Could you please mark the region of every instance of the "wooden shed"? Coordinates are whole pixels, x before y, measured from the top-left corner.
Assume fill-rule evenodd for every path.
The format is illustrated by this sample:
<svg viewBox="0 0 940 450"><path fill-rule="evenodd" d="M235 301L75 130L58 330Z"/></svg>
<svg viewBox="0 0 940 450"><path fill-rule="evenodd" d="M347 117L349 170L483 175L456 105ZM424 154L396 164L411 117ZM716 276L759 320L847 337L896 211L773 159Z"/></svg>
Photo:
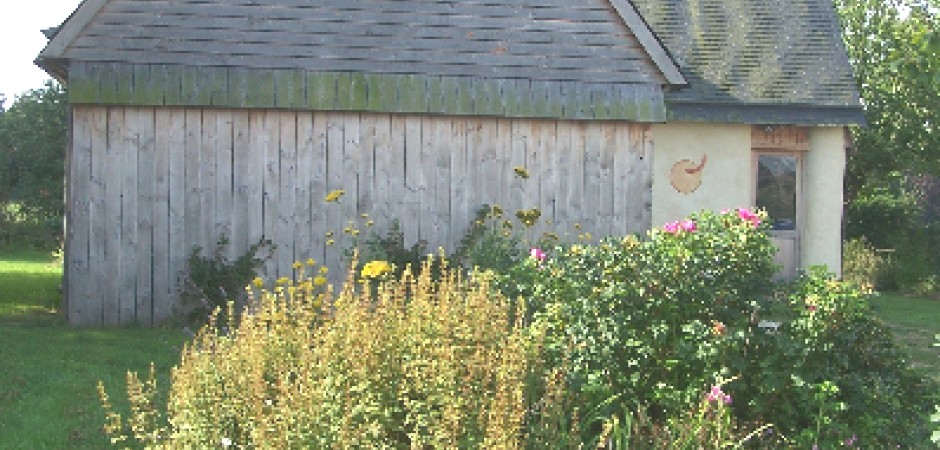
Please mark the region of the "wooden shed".
<svg viewBox="0 0 940 450"><path fill-rule="evenodd" d="M837 262L840 216L844 125L862 121L861 108L830 0L634 0L85 0L52 36L36 63L67 84L73 109L68 154L65 312L73 325L156 324L172 315L178 277L193 246L210 248L222 234L230 238L234 256L264 236L278 247L266 270L269 277L290 273L292 262L312 258L338 269L346 222L367 214L379 230L400 219L407 241L453 248L481 204L497 204L509 211L538 208L542 213L538 231L586 229L595 236L631 234L700 209L761 205L762 183L793 195L779 212L781 253L791 266ZM325 204L324 197L337 188L346 192L340 203ZM516 177L515 167L525 168L530 178Z"/></svg>

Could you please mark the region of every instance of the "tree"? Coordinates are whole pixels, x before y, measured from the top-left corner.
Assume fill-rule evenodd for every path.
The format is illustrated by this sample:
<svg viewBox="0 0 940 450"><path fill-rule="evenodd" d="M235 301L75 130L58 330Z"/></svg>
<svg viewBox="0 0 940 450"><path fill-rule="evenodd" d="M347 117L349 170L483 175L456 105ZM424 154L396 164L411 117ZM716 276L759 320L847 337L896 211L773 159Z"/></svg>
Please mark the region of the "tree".
<svg viewBox="0 0 940 450"><path fill-rule="evenodd" d="M845 42L863 100L868 126L854 129L857 151L849 157L846 185L848 198L853 198L867 185L882 185L900 174L907 176L927 174L940 175L940 57L940 0L834 0L843 24Z"/></svg>
<svg viewBox="0 0 940 450"><path fill-rule="evenodd" d="M17 97L7 111L0 108L0 214L9 222L5 227L9 229L16 222L25 222L34 229L38 224L48 239L57 238L61 233L61 225L64 212L63 192L64 182L64 165L68 120L68 103L65 89L53 81L48 81L43 88L31 90ZM11 218L11 207L17 217Z"/></svg>

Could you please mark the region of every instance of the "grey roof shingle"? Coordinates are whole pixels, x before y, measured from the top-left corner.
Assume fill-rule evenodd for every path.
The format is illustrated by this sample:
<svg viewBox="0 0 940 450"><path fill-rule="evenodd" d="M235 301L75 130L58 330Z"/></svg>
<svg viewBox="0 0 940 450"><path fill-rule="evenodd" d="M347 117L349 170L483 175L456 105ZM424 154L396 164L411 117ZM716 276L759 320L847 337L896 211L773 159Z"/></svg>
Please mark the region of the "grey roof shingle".
<svg viewBox="0 0 940 450"><path fill-rule="evenodd" d="M71 60L91 63L289 70L464 78L471 80L526 80L602 86L672 87L665 95L671 120L687 120L757 123L862 123L861 106L831 0L253 0L85 0L40 56L40 64L54 72Z"/></svg>
<svg viewBox="0 0 940 450"><path fill-rule="evenodd" d="M707 107L744 105L765 110L774 105L786 105L799 114L799 107L821 108L846 116L836 121L861 122L861 105L852 71L842 41L838 18L830 0L632 0L638 9L681 67L689 83L687 87L666 94L671 110L687 115L695 111L707 119Z"/></svg>
<svg viewBox="0 0 940 450"><path fill-rule="evenodd" d="M62 57L86 61L268 68L296 68L312 70L483 77L489 78L648 84L662 84L664 77L607 0L572 2L565 0L316 0L231 0L223 2L188 0L114 0L107 2L64 52Z"/></svg>

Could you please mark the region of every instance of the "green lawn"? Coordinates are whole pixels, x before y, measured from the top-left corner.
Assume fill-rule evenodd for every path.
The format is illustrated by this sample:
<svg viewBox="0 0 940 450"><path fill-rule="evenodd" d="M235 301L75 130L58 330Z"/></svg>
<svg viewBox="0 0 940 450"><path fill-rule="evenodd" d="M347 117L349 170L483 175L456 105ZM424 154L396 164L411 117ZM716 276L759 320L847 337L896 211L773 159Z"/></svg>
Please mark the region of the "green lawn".
<svg viewBox="0 0 940 450"><path fill-rule="evenodd" d="M895 335L896 340L906 347L911 357L911 361L914 366L924 368L940 383L940 347L932 345L936 342L935 336L940 334L940 300L908 297L895 294L882 294L872 298L871 305L878 316L889 325Z"/></svg>
<svg viewBox="0 0 940 450"><path fill-rule="evenodd" d="M127 370L146 372L151 361L155 362L158 373L164 374L164 388L169 369L175 362L185 337L179 330L129 328L111 329L76 329L67 327L55 309L60 301L61 268L45 253L34 251L2 252L0 256L0 449L99 449L108 447L107 439L100 430L104 417L98 401L96 386L98 379L105 382L113 401L124 397L124 378Z"/></svg>

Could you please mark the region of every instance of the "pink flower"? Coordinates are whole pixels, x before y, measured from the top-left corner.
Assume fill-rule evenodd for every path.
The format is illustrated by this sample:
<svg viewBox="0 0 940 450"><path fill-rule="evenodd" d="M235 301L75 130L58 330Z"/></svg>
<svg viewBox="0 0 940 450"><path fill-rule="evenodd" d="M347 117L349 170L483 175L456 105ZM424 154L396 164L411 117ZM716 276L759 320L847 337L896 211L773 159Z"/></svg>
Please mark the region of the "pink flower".
<svg viewBox="0 0 940 450"><path fill-rule="evenodd" d="M855 436L853 433L852 437L844 441L845 446L850 447L854 445L857 440L856 434Z"/></svg>
<svg viewBox="0 0 940 450"><path fill-rule="evenodd" d="M815 312L817 308L815 305L808 305L807 308L810 312Z"/></svg>
<svg viewBox="0 0 940 450"><path fill-rule="evenodd" d="M707 394L706 398L708 402L712 403L721 402L729 406L732 402L732 397L721 390L720 386L712 386L711 391Z"/></svg>
<svg viewBox="0 0 940 450"><path fill-rule="evenodd" d="M663 226L664 231L671 234L676 234L679 232L680 228L679 222L669 222Z"/></svg>
<svg viewBox="0 0 940 450"><path fill-rule="evenodd" d="M753 225L755 227L759 226L761 222L760 217L749 209L745 208L738 208L738 217L746 221L750 221Z"/></svg>
<svg viewBox="0 0 940 450"><path fill-rule="evenodd" d="M695 222L691 220L687 220L681 223L681 229L687 232L694 232L697 230L697 226Z"/></svg>
<svg viewBox="0 0 940 450"><path fill-rule="evenodd" d="M541 249L537 248L532 248L530 251L530 257L537 260L537 261L541 263L546 257L546 255Z"/></svg>

